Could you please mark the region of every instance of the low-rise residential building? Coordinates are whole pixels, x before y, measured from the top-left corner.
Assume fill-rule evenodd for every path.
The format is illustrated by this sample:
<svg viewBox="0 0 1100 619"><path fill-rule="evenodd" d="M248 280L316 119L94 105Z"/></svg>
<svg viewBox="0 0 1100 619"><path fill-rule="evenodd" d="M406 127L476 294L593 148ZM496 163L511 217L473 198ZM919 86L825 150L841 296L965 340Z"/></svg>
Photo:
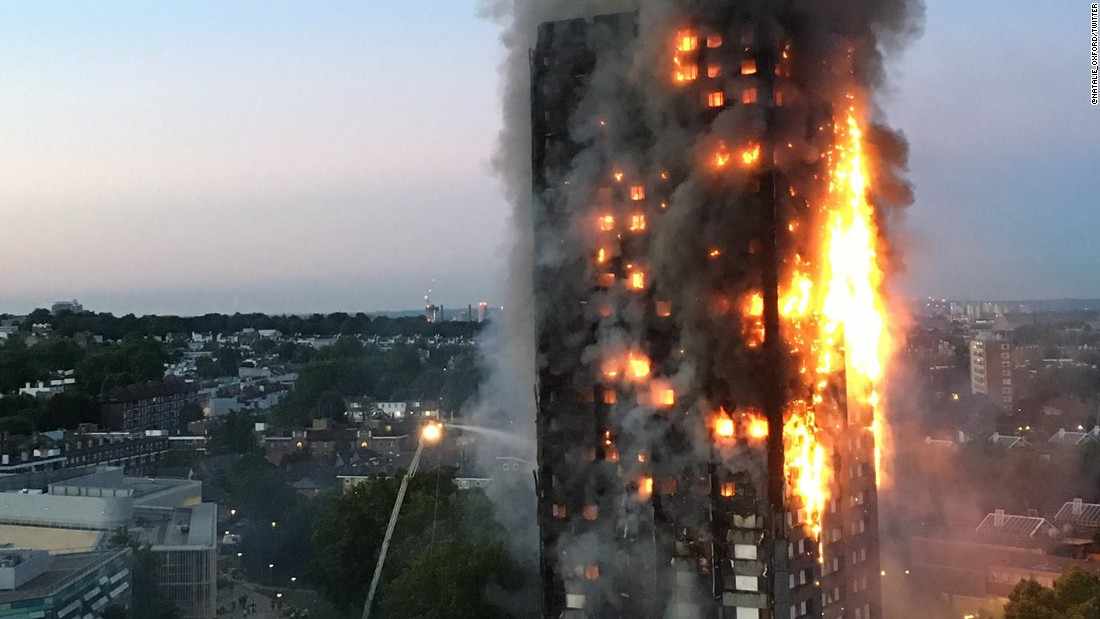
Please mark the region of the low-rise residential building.
<svg viewBox="0 0 1100 619"><path fill-rule="evenodd" d="M103 465L123 467L129 474L148 474L153 472L161 458L170 448L168 436L141 433L62 432L54 433L50 432L17 440L17 436L0 439L0 475L13 475Z"/></svg>
<svg viewBox="0 0 1100 619"><path fill-rule="evenodd" d="M193 385L178 381L163 381L137 384L113 389L104 397L101 405L104 425L110 429L130 432L148 430L165 430L174 432L178 428L181 410L188 404L198 404L197 388Z"/></svg>

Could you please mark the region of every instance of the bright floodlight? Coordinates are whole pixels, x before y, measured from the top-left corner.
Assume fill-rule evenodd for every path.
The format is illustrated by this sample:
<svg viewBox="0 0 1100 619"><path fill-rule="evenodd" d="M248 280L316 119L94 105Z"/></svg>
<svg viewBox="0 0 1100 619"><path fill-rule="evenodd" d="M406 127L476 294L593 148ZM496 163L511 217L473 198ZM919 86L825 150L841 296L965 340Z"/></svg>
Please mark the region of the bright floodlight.
<svg viewBox="0 0 1100 619"><path fill-rule="evenodd" d="M421 429L421 439L428 443L434 443L439 441L442 436L442 424L436 423L428 423Z"/></svg>

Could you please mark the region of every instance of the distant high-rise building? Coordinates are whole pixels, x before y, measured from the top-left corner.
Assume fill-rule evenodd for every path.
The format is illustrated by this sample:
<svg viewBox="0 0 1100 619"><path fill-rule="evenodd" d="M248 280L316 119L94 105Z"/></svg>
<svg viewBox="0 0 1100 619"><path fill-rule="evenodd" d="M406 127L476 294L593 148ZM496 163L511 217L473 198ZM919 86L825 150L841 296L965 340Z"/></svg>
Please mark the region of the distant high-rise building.
<svg viewBox="0 0 1100 619"><path fill-rule="evenodd" d="M484 322L486 320L488 312L488 303L484 301L479 302L477 310L477 322L480 323Z"/></svg>
<svg viewBox="0 0 1100 619"><path fill-rule="evenodd" d="M989 332L983 332L971 340L969 345L970 359L971 393L986 395L1004 409L1012 409L1016 398L1013 376L1013 345L1010 332L1003 330L997 330Z"/></svg>
<svg viewBox="0 0 1100 619"><path fill-rule="evenodd" d="M51 305L51 313L56 316L57 315L64 312L73 313L79 313L83 311L83 306L75 299L68 301L60 301L56 302Z"/></svg>

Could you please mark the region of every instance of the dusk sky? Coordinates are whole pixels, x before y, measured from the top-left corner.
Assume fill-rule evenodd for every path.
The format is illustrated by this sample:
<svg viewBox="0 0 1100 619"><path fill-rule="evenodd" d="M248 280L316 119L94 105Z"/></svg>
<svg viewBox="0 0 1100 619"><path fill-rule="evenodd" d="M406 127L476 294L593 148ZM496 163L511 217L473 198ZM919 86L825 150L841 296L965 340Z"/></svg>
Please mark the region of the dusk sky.
<svg viewBox="0 0 1100 619"><path fill-rule="evenodd" d="M417 307L427 287L447 307L501 299L509 211L488 163L500 124L498 65L502 56L496 26L477 18L475 2L398 2L355 2L8 3L0 11L0 311L23 312L62 298L79 298L89 309L141 313L360 311ZM908 294L1009 298L1100 296L1100 109L1088 104L1088 2L966 2L929 0L925 33L893 66L890 92L880 101L890 121L910 138L917 201L900 230L909 269L901 283Z"/></svg>

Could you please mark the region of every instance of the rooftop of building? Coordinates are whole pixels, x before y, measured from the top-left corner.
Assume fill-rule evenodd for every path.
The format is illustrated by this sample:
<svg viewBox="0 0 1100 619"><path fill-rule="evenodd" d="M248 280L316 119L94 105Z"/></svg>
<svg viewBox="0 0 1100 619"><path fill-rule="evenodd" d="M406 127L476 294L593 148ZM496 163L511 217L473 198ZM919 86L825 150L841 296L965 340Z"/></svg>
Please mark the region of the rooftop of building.
<svg viewBox="0 0 1100 619"><path fill-rule="evenodd" d="M1057 533L1057 527L1047 519L1039 516L1031 516L1007 514L1001 511L997 511L987 515L976 528L976 532L980 535L1010 538L1031 539L1042 542Z"/></svg>
<svg viewBox="0 0 1100 619"><path fill-rule="evenodd" d="M4 545L9 545L15 548L30 548L44 550L57 554L89 551L99 546L107 536L107 532L98 530L75 529L7 524L0 524L0 539Z"/></svg>
<svg viewBox="0 0 1100 619"><path fill-rule="evenodd" d="M210 548L216 544L217 506L213 503L202 503L191 507L169 508L142 507L135 510L132 524L129 530L144 543L148 543L155 549L159 547L175 547Z"/></svg>
<svg viewBox="0 0 1100 619"><path fill-rule="evenodd" d="M186 488L193 488L196 494L201 497L202 482L198 480L159 477L155 478L135 477L126 477L122 468L102 466L89 474L50 484L50 493L65 494L65 488L76 489L98 488L116 491L116 496L124 495L133 497L136 507L154 501L170 493Z"/></svg>
<svg viewBox="0 0 1100 619"><path fill-rule="evenodd" d="M1067 501L1062 506L1054 517L1054 522L1060 524L1067 524L1075 526L1094 527L1100 527L1100 504L1094 503L1086 503L1082 501Z"/></svg>
<svg viewBox="0 0 1100 619"><path fill-rule="evenodd" d="M110 390L102 399L108 403L117 403L130 402L185 393L197 392L197 385L177 380L165 380L163 381L151 381L116 387Z"/></svg>
<svg viewBox="0 0 1100 619"><path fill-rule="evenodd" d="M54 595L70 583L88 571L96 568L104 563L129 552L128 548L119 550L84 552L52 556L49 568L43 573L15 590L9 591L0 591L0 604L10 604L21 601L37 599Z"/></svg>

